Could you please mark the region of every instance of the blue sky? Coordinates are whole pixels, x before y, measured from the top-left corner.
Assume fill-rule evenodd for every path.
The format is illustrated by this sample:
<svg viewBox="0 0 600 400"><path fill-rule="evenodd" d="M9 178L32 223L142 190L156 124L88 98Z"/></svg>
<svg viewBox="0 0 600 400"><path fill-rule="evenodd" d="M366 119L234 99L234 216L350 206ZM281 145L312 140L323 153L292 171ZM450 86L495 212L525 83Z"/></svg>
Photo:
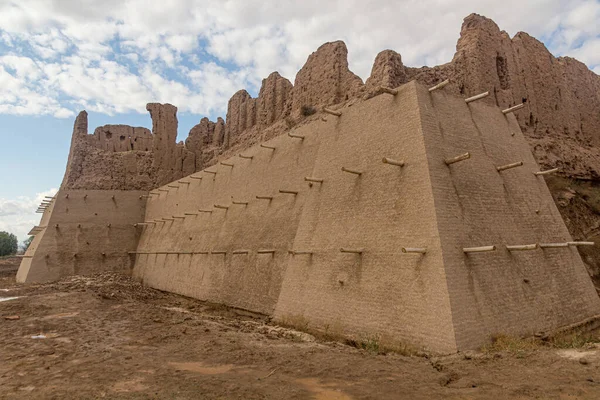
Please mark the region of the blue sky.
<svg viewBox="0 0 600 400"><path fill-rule="evenodd" d="M480 1L470 0L346 1L229 0L225 1L183 0L164 1L150 0L0 0L0 166L4 184L0 186L0 230L9 230L24 239L27 231L40 220L34 209L43 196L55 191L61 183L67 158L73 121L80 109L89 111L89 134L98 126L113 122L151 128L151 120L144 107L147 102L168 102L179 107L179 140L184 140L190 128L203 117L225 116L227 101L234 92L244 88L255 96L262 79L275 70L292 81L310 53L324 42L341 39L348 45L350 69L366 80L377 52L388 48L398 51L408 66L434 65L451 61L463 18L474 11L489 17L512 36L519 31L525 31L543 41L554 55L572 55L600 74L600 0L532 0Z"/></svg>

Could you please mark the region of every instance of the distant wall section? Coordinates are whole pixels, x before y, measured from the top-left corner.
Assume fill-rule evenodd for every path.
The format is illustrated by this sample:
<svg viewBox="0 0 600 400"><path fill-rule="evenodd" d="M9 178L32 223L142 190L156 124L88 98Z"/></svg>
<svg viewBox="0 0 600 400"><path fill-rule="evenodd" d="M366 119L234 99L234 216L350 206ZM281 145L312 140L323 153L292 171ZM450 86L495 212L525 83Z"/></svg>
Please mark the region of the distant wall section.
<svg viewBox="0 0 600 400"><path fill-rule="evenodd" d="M26 253L17 275L17 282L42 282L56 280L63 276L77 274L82 275L106 271L111 271L130 274L133 263L131 252L136 250L139 237L139 228L134 225L143 220L147 192L140 191L60 190L43 215L39 230Z"/></svg>

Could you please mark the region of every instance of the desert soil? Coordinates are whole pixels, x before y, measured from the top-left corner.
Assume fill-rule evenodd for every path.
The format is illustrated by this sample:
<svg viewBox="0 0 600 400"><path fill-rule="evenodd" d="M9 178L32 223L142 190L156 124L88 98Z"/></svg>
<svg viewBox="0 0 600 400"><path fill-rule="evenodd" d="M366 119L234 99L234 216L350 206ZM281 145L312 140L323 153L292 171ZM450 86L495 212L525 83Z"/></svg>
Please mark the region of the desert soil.
<svg viewBox="0 0 600 400"><path fill-rule="evenodd" d="M21 286L14 283L14 268L0 266L0 298L19 298L0 302L0 399L247 399L490 399L596 399L600 398L600 346L588 345L584 348L564 350L545 348L524 351L474 352L441 357L427 356L405 356L394 353L378 354L341 343L317 341L311 335L273 325L267 318L143 287L126 277L106 273L90 277L68 277L57 283Z"/></svg>

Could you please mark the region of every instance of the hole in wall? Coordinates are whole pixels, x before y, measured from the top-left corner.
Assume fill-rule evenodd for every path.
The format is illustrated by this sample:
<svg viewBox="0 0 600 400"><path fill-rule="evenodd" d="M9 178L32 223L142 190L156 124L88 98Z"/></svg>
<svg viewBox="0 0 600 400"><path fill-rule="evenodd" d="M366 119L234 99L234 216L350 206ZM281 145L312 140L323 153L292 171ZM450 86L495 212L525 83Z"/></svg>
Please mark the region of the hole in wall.
<svg viewBox="0 0 600 400"><path fill-rule="evenodd" d="M499 78L501 89L508 89L510 86L510 80L508 72L507 62L505 58L498 54L496 58L497 74Z"/></svg>

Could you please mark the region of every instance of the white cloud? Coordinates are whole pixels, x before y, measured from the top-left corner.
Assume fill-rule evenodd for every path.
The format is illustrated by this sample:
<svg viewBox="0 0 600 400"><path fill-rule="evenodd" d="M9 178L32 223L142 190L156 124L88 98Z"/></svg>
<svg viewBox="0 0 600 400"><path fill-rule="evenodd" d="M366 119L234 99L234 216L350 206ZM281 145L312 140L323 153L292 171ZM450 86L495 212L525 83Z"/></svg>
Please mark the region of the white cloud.
<svg viewBox="0 0 600 400"><path fill-rule="evenodd" d="M350 68L365 80L368 76L374 59L379 51L389 48L401 53L406 64L411 66L432 65L448 62L452 58L463 18L474 11L493 19L512 35L522 30L544 40L555 54L574 56L599 71L600 3L594 0L507 0L503 2L474 0L455 2L432 0L390 2L383 0L364 1L350 0L342 2L307 0L302 2L274 0L234 0L218 2L203 0L106 0L101 2L94 0L28 1L6 0L0 3L0 44L8 49L7 56L0 57L0 113L53 115L57 117L70 117L81 108L107 113L145 112L145 103L150 101L169 102L178 106L181 111L201 114L223 112L230 96L243 87L256 92L262 79L275 69L291 80L311 52L324 42L341 39L348 44Z"/></svg>
<svg viewBox="0 0 600 400"><path fill-rule="evenodd" d="M21 241L27 238L27 234L33 226L39 223L40 219L40 214L36 214L35 212L40 203L44 200L45 196L53 196L57 191L56 187L43 192L37 193L35 197L18 197L14 199L8 199L0 198L0 231L6 231L15 234L18 238Z"/></svg>

